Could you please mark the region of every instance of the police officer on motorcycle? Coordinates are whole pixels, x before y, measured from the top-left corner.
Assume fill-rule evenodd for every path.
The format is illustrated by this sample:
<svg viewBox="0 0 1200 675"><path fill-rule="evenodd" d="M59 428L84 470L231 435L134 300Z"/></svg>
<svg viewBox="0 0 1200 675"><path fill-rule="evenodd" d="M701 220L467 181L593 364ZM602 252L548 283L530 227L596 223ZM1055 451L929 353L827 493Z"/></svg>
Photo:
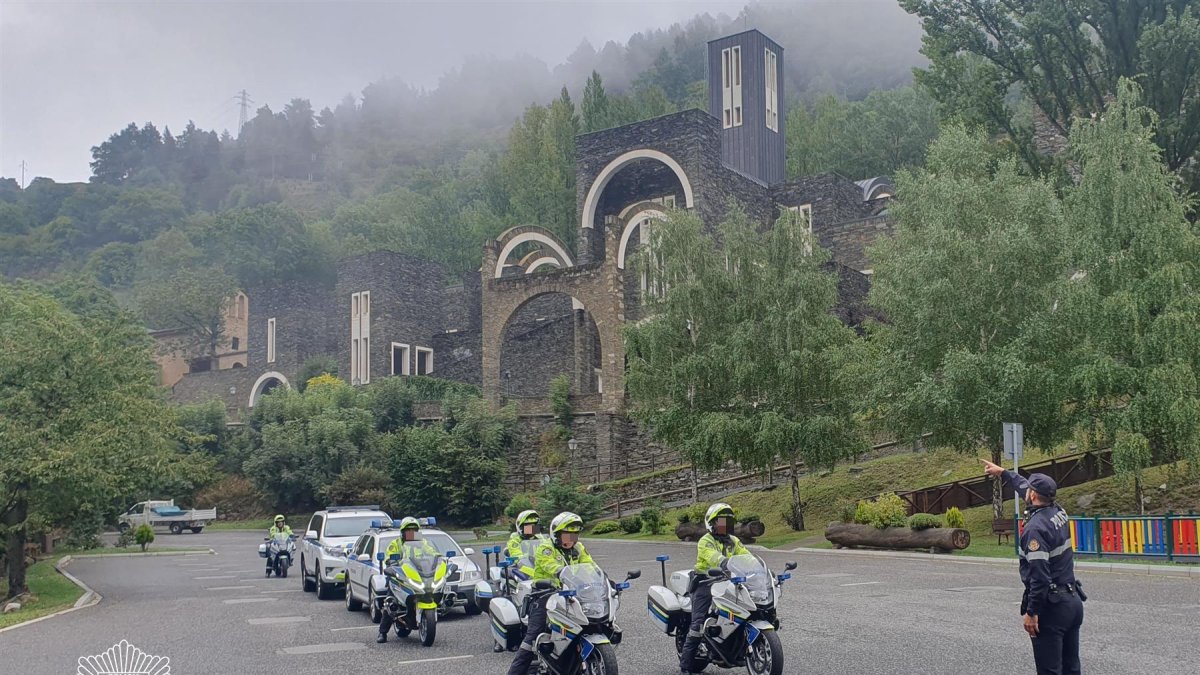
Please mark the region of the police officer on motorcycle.
<svg viewBox="0 0 1200 675"><path fill-rule="evenodd" d="M594 562L578 538L584 524L581 517L571 512L563 512L554 518L551 524L551 539L543 540L537 548L533 572L534 581L548 580L558 585L558 573L564 566ZM534 652L534 642L540 634L546 631L547 621L546 603L548 595L541 595L530 602L527 618L527 628L524 640L508 671L508 675L526 675L536 656Z"/></svg>
<svg viewBox="0 0 1200 675"><path fill-rule="evenodd" d="M712 581L707 572L715 567L724 569L727 559L736 555L748 555L749 551L733 533L735 518L733 507L724 503L717 503L710 506L705 515L706 534L698 541L697 558L690 587L691 605L691 622L680 657L680 671L686 675L693 673L693 661L702 636L702 629L712 605Z"/></svg>
<svg viewBox="0 0 1200 675"><path fill-rule="evenodd" d="M413 551L418 549L437 556L439 552L426 540L418 539L420 524L416 518L410 516L403 519L400 524L401 536L392 540L386 549L385 558L390 566L398 564ZM377 643L386 643L388 633L394 624L395 618L386 608L381 614Z"/></svg>
<svg viewBox="0 0 1200 675"><path fill-rule="evenodd" d="M280 513L273 518L273 524L269 529L268 539L272 542L277 535L284 535L290 537L294 536L290 526L286 525L285 516ZM266 569L269 570L273 569L273 563L272 556L268 555L266 562Z"/></svg>
<svg viewBox="0 0 1200 675"><path fill-rule="evenodd" d="M522 543L538 537L540 532L539 515L535 510L525 510L518 515L515 521L515 530L509 537L506 550L509 557L521 560L523 555ZM534 569L526 565L522 565L518 570L531 579Z"/></svg>
<svg viewBox="0 0 1200 675"><path fill-rule="evenodd" d="M1028 505L1027 518L1020 537L1019 571L1025 590L1021 605L1023 628L1030 636L1038 675L1078 675L1081 671L1079 652L1079 634L1084 615L1083 604L1086 597L1074 574L1073 553L1068 514L1055 501L1057 486L1053 479L1041 473L1031 474L1028 479L983 459L986 474L993 477L1002 476Z"/></svg>

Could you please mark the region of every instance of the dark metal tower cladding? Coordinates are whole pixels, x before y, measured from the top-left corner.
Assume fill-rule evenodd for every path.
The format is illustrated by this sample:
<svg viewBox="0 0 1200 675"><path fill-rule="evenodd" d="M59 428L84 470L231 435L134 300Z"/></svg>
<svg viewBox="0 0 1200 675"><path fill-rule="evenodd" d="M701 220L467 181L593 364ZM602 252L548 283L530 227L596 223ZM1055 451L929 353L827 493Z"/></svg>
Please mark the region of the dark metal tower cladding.
<svg viewBox="0 0 1200 675"><path fill-rule="evenodd" d="M726 165L767 185L781 182L786 179L785 131L786 111L783 84L783 48L757 30L751 30L713 40L708 43L707 75L711 114L720 120L722 128L722 160Z"/></svg>

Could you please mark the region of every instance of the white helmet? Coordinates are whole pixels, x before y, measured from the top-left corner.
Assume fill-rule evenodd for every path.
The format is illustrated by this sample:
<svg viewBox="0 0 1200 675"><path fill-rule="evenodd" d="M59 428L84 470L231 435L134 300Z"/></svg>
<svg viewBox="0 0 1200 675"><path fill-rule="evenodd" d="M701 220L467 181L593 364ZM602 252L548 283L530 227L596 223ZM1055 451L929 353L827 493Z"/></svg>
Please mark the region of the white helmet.
<svg viewBox="0 0 1200 675"><path fill-rule="evenodd" d="M557 543L562 532L572 532L577 533L582 531L584 522L581 517L574 513L570 512L563 512L558 515L552 520L551 527L551 535Z"/></svg>
<svg viewBox="0 0 1200 675"><path fill-rule="evenodd" d="M714 520L719 517L725 516L732 518L735 516L733 507L725 503L715 503L707 509L705 516L705 525L708 532L715 535L714 528ZM731 530L728 534L732 534Z"/></svg>

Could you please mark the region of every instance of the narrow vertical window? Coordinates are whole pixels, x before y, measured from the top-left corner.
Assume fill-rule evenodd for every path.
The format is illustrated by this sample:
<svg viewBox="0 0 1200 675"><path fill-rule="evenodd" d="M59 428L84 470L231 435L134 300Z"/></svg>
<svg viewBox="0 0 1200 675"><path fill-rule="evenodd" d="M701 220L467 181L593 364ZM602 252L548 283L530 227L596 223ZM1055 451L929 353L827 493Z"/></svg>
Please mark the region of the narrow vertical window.
<svg viewBox="0 0 1200 675"><path fill-rule="evenodd" d="M276 361L276 318L269 318L267 324L267 363L273 363Z"/></svg>
<svg viewBox="0 0 1200 675"><path fill-rule="evenodd" d="M778 106L778 88L777 55L769 49L764 49L765 112L766 117L765 124L771 131L779 132Z"/></svg>
<svg viewBox="0 0 1200 675"><path fill-rule="evenodd" d="M733 114L731 127L741 126L743 121L742 116L742 104L741 51L740 47L733 47L731 50L731 66L732 82L731 101Z"/></svg>
<svg viewBox="0 0 1200 675"><path fill-rule="evenodd" d="M428 348L418 347L416 349L417 375L428 375L432 374L433 364L433 350Z"/></svg>
<svg viewBox="0 0 1200 675"><path fill-rule="evenodd" d="M731 58L731 49L726 48L721 53L722 85L722 108L723 112L722 116L723 128L729 128L733 126L732 95L732 82L731 71L732 67Z"/></svg>
<svg viewBox="0 0 1200 675"><path fill-rule="evenodd" d="M361 357L362 365L360 371L360 379L362 384L368 384L370 381L370 341L368 337L363 337L361 341Z"/></svg>
<svg viewBox="0 0 1200 675"><path fill-rule="evenodd" d="M370 382L370 352L369 348L370 328L370 291L361 291L351 295L351 336L350 380L352 384L366 384Z"/></svg>

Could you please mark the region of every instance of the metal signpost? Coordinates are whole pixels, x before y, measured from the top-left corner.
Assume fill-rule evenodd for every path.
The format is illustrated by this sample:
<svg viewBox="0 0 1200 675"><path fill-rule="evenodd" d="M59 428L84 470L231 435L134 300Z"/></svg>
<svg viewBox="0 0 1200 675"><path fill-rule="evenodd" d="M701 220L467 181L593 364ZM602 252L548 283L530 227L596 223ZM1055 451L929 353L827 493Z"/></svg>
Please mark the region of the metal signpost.
<svg viewBox="0 0 1200 675"><path fill-rule="evenodd" d="M1023 456L1023 425L1019 423L1003 423L1004 454L1005 458L1013 460L1013 472L1019 476L1018 470L1019 462ZM1014 483L1014 532L1019 535L1015 537L1016 547L1019 553L1019 540L1020 498L1016 491L1016 487Z"/></svg>

